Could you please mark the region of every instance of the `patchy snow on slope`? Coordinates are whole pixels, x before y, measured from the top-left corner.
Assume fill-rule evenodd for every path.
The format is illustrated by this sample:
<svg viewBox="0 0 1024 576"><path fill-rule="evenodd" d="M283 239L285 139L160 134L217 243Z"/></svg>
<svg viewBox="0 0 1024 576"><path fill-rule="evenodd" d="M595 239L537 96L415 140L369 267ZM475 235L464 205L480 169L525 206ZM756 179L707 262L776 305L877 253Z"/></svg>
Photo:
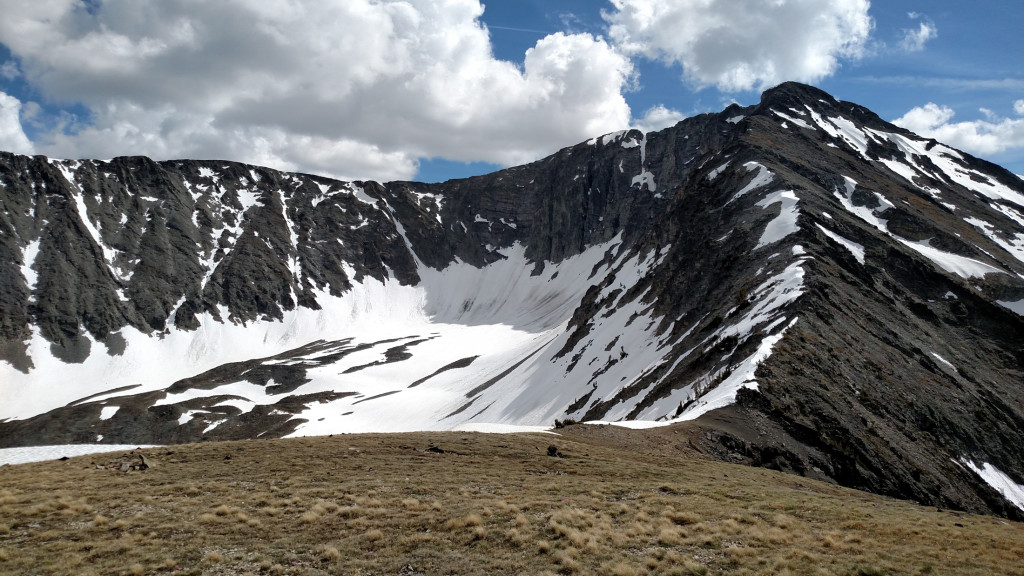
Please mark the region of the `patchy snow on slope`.
<svg viewBox="0 0 1024 576"><path fill-rule="evenodd" d="M101 249L107 268L113 276L125 282L130 279L130 274L125 275L120 268L113 265L118 252L103 242L100 229L91 221L84 198L84 193L74 177L74 172L80 164L74 161L64 161L50 160L51 165L57 167L71 187L71 194L74 200L79 218L89 235L97 246Z"/></svg>
<svg viewBox="0 0 1024 576"><path fill-rule="evenodd" d="M903 244L922 254L945 271L956 274L964 278L981 277L989 273L1003 273L999 269L974 259L942 251L931 246L928 240L916 242L893 236Z"/></svg>
<svg viewBox="0 0 1024 576"><path fill-rule="evenodd" d="M733 124L737 124L747 117L743 115L736 115L725 120L728 122Z"/></svg>
<svg viewBox="0 0 1024 576"><path fill-rule="evenodd" d="M623 140L620 147L628 149L635 148L642 145L642 140L643 139L639 140L634 137L627 140Z"/></svg>
<svg viewBox="0 0 1024 576"><path fill-rule="evenodd" d="M997 202L993 202L990 206L1003 214L1024 228L1024 215L1016 209L1010 206Z"/></svg>
<svg viewBox="0 0 1024 576"><path fill-rule="evenodd" d="M1007 238L997 232L994 225L978 218L968 217L963 220L979 229L993 242L1001 247L1019 261L1024 262L1024 233L1018 233L1011 235Z"/></svg>
<svg viewBox="0 0 1024 576"><path fill-rule="evenodd" d="M966 188L993 200L1002 200L1024 207L1024 195L1003 184L993 177L980 172L969 167L959 152L942 144L935 144L930 140L921 140L900 134L877 131L868 129L870 133L896 144L904 154L906 162L899 164L922 174L942 180L933 170L938 169L945 177ZM912 174L908 174L903 168L894 169L913 183ZM918 162L917 157L924 157L930 161L929 165Z"/></svg>
<svg viewBox="0 0 1024 576"><path fill-rule="evenodd" d="M799 210L797 208L798 198L795 192L790 190L786 190L773 193L757 203L756 205L765 208L778 203L780 204L780 214L767 224L757 245L755 250L774 243L799 230L798 223Z"/></svg>
<svg viewBox="0 0 1024 576"><path fill-rule="evenodd" d="M34 291L38 279L38 275L32 267L39 252L40 244L40 240L38 239L27 244L24 249L22 255L22 264L20 268L23 277L30 292Z"/></svg>
<svg viewBox="0 0 1024 576"><path fill-rule="evenodd" d="M966 458L962 458L959 462L975 473L987 484L1001 494L1006 500L1010 502L1018 508L1024 511L1024 485L1015 483L1009 476L991 464L984 462L979 466L972 461Z"/></svg>
<svg viewBox="0 0 1024 576"><path fill-rule="evenodd" d="M695 352L706 348L721 340L735 336L739 345L760 334L761 340L756 351L728 369L722 368L674 391L671 395L656 400L646 409L636 415L637 422L621 422L628 414L630 402L621 408L610 411L606 416L618 424L632 428L646 428L696 418L710 411L733 403L739 388L756 388L756 380L753 375L757 365L769 356L774 345L779 341L786 330L796 322L797 318L787 319L784 309L803 294L804 263L808 258L800 258L790 264L782 271L768 279L751 292L753 303L740 318L727 318L726 323L698 345L679 356L663 377L635 396L631 401L641 399L673 372L676 366ZM661 359L649 368L654 369L665 360ZM781 326L781 331L771 334ZM715 380L722 380L716 386ZM685 404L686 409L679 413Z"/></svg>
<svg viewBox="0 0 1024 576"><path fill-rule="evenodd" d="M438 222L442 224L441 216L442 206L443 208L444 197L440 195L422 192L413 191L412 194L416 197L418 205L422 206L426 203L431 203L436 210L435 216Z"/></svg>
<svg viewBox="0 0 1024 576"><path fill-rule="evenodd" d="M782 271L766 280L751 292L750 297L754 302L739 320L729 320L726 326L718 329L712 336L720 339L736 335L740 342L747 340L756 330L772 323L777 323L784 308L798 299L803 293L803 281L805 273L802 266L807 258L800 258L790 264Z"/></svg>
<svg viewBox="0 0 1024 576"><path fill-rule="evenodd" d="M727 406L735 403L737 394L740 389L745 388L756 390L758 385L755 376L756 368L771 355L773 347L783 338L785 331L792 327L797 322L798 318L793 318L780 332L763 338L757 350L738 365L726 379L702 395L677 418L673 419L672 422L686 421L695 419L713 410Z"/></svg>
<svg viewBox="0 0 1024 576"><path fill-rule="evenodd" d="M639 185L642 190L645 186L650 192L654 192L658 189L652 172L645 170L640 174L633 177L631 182L631 186Z"/></svg>
<svg viewBox="0 0 1024 576"><path fill-rule="evenodd" d="M774 174L767 168L756 162L748 162L743 165L748 172L757 170L757 172L749 183L736 193L733 196L727 203L727 205L746 194L752 191L767 185L771 183L774 178Z"/></svg>
<svg viewBox="0 0 1024 576"><path fill-rule="evenodd" d="M859 263L863 265L865 262L865 251L863 246L857 243L847 239L817 223L817 227L829 238L849 251Z"/></svg>
<svg viewBox="0 0 1024 576"><path fill-rule="evenodd" d="M615 132L609 133L602 136L593 138L587 141L587 145L591 145L591 146L599 144L603 146L612 143L619 141L629 130L621 130Z"/></svg>
<svg viewBox="0 0 1024 576"><path fill-rule="evenodd" d="M803 120L788 115L777 110L772 109L771 112L789 122L791 122L803 128L808 129L814 129L812 126Z"/></svg>
<svg viewBox="0 0 1024 576"><path fill-rule="evenodd" d="M708 174L707 178L710 182L714 180L730 165L731 161L728 161L723 164L717 168L713 170Z"/></svg>
<svg viewBox="0 0 1024 576"><path fill-rule="evenodd" d="M463 414L485 422L550 425L554 419L564 417L568 405L578 405L568 416L579 417L597 403L612 398L663 361L665 337L658 334L660 319L652 317L651 304L644 303L645 294L627 294L627 290L658 266L667 253L665 247L659 257L653 251L646 254L619 254L613 262L598 267L596 276L586 283L600 282L612 272L616 277L596 298L603 312L594 315L586 328L586 336L575 344L569 353L556 358L556 354L564 347L573 330L566 331L569 316L562 316L565 322L549 331L530 357L521 356L501 373L501 381L492 383L470 395ZM614 407L608 417L623 418L633 405L627 401ZM546 386L537 386L537 382L546 382Z"/></svg>
<svg viewBox="0 0 1024 576"><path fill-rule="evenodd" d="M842 140L855 150L863 157L868 159L867 154L866 156L868 136L852 122L841 117L832 117L825 119L812 108L810 106L806 106L811 116L813 122L828 134L833 137Z"/></svg>
<svg viewBox="0 0 1024 576"><path fill-rule="evenodd" d="M845 183L845 193L838 190L834 190L834 194L844 208L849 212L880 231L884 233L888 234L887 222L876 215L895 206L883 196L876 192L875 195L880 204L879 208L872 209L865 206L855 206L852 201L852 196L857 186L857 182L848 176L843 176Z"/></svg>

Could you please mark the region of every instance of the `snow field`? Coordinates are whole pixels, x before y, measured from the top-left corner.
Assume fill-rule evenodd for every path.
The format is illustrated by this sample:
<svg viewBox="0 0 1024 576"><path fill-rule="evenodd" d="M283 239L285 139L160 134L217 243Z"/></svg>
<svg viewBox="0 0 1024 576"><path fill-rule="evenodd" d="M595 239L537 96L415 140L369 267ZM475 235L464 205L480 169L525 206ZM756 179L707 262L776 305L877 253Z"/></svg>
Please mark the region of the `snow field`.
<svg viewBox="0 0 1024 576"><path fill-rule="evenodd" d="M139 448L152 448L156 446L148 445L118 445L104 444L87 445L72 444L66 445L4 448L0 448L0 466L60 459L65 456L70 457L92 454L133 450Z"/></svg>

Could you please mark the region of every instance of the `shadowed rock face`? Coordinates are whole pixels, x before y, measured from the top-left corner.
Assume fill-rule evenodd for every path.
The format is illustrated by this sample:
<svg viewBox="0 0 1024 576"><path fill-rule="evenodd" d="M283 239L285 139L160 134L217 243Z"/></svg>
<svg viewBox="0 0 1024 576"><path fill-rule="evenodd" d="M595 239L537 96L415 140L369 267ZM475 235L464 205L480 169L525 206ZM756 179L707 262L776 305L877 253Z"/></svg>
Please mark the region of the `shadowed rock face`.
<svg viewBox="0 0 1024 576"><path fill-rule="evenodd" d="M1004 169L887 124L869 110L792 82L767 91L758 105L698 116L655 134L631 131L595 138L528 165L442 184L345 182L220 161L61 161L0 153L0 398L41 398L35 410L2 414L0 446L74 442L160 443L340 431L454 426L468 421L549 424L555 419L697 420L706 440L700 449L728 460L767 466L918 502L1022 518L1018 510L965 465L987 463L1024 485L1024 182ZM396 307L394 297L373 296L374 285L420 290L422 325L372 335L356 320ZM220 325L267 333L251 353L205 362L201 336ZM164 350L177 375L164 380L140 369L140 346ZM269 334L321 310L316 331L302 325L276 349ZM512 330L508 346L484 349L491 324ZM82 392L47 406L44 398L58 389ZM454 329L481 330L479 338L453 340ZM89 382L75 383L76 365L91 374Z"/></svg>

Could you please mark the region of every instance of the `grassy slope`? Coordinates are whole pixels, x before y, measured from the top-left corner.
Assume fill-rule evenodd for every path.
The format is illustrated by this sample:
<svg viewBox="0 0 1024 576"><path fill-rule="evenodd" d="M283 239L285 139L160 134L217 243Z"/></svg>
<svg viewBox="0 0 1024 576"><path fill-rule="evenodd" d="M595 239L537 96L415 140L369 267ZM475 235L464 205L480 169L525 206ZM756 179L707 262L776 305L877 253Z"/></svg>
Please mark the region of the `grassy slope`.
<svg viewBox="0 0 1024 576"><path fill-rule="evenodd" d="M938 511L780 473L708 461L690 452L677 429L642 433L574 426L562 436L425 433L209 443L143 451L156 467L126 473L96 466L140 461L137 454L108 454L0 468L0 574L545 574L1024 574L1024 526L995 518ZM546 455L553 443L564 457Z"/></svg>

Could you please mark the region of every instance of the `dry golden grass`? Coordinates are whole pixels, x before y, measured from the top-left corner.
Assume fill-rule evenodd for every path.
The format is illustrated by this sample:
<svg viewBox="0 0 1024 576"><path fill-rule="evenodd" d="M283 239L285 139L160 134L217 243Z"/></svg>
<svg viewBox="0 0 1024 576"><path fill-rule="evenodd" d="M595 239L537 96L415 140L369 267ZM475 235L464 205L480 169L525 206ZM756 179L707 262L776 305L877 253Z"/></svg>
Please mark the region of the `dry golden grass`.
<svg viewBox="0 0 1024 576"><path fill-rule="evenodd" d="M122 457L110 454L0 468L0 574L306 574L593 574L617 576L669 575L948 575L977 574L1024 575L1024 526L995 518L938 511L765 470L740 467L678 455L624 449L587 439L536 435L499 436L462 433L421 433L197 444L144 451L160 465L147 471L125 473L96 467ZM547 457L547 447L554 442L565 458ZM450 451L442 454L425 450L431 445Z"/></svg>

